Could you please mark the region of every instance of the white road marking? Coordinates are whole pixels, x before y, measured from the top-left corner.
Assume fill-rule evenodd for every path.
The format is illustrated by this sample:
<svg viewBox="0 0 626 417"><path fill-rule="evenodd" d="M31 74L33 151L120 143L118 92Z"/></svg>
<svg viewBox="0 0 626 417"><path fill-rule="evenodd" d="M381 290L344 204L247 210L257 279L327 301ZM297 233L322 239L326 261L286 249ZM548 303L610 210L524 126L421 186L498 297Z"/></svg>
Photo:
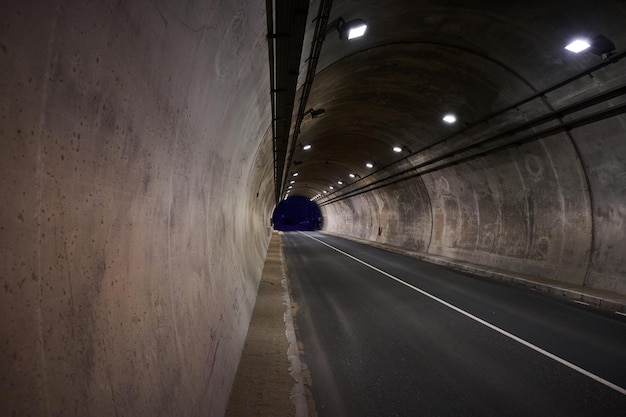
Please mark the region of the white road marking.
<svg viewBox="0 0 626 417"><path fill-rule="evenodd" d="M582 301L577 300L573 300L575 303L587 306L589 306L589 303Z"/></svg>
<svg viewBox="0 0 626 417"><path fill-rule="evenodd" d="M451 304L433 295L398 278L349 254L322 241L312 236L300 232L301 234L326 246L374 270L387 277L392 279L433 300L438 302L455 311L495 331L527 347L588 377L626 396L626 389L619 386L574 364L551 353L482 319Z"/></svg>
<svg viewBox="0 0 626 417"><path fill-rule="evenodd" d="M626 316L626 313L618 311L615 311L615 313L619 315Z"/></svg>

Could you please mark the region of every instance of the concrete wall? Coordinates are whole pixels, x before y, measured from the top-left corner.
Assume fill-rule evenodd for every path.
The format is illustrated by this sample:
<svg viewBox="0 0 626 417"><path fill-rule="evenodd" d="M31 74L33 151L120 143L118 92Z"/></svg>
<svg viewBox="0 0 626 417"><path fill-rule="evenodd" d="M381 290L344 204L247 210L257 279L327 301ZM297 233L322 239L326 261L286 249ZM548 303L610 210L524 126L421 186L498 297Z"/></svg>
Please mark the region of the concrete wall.
<svg viewBox="0 0 626 417"><path fill-rule="evenodd" d="M264 2L88 1L4 1L0 21L0 220L0 416L216 416L223 415L249 322L269 238L269 222L273 201L271 138L265 137L270 121L265 9Z"/></svg>
<svg viewBox="0 0 626 417"><path fill-rule="evenodd" d="M616 116L543 139L505 150L346 199L322 207L326 230L338 233L498 269L626 294L626 134L626 116ZM560 108L615 87L626 82L625 65L621 60L590 77L585 77L507 114L485 126L479 126L460 139L470 141L489 136L488 128L493 132L532 118L552 108ZM567 120L623 103L623 98L602 103ZM427 156L416 157L414 163Z"/></svg>

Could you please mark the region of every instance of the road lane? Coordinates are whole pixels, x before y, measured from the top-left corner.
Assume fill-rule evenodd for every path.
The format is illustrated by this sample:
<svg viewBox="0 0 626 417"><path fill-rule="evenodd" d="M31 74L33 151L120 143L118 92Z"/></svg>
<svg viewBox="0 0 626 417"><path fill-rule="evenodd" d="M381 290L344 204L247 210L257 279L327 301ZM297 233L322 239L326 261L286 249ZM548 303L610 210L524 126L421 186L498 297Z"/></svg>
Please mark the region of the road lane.
<svg viewBox="0 0 626 417"><path fill-rule="evenodd" d="M286 262L294 300L300 306L296 317L299 339L304 345L303 359L311 371L319 416L393 416L433 415L553 416L626 415L626 396L558 363L463 315L310 238L314 237L497 326L622 387L626 386L626 320L609 318L537 293L518 288L473 278L407 257L331 236L311 232L308 237L301 234L283 234Z"/></svg>

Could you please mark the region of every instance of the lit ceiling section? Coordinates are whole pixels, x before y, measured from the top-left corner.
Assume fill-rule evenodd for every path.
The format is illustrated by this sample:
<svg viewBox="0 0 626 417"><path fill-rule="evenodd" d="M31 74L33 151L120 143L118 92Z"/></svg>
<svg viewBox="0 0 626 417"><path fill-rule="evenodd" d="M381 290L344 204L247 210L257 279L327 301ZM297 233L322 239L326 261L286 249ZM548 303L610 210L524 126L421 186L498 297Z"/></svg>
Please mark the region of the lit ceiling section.
<svg viewBox="0 0 626 417"><path fill-rule="evenodd" d="M338 0L333 2L314 78L311 84L289 171L299 171L298 191L306 189L307 197L323 202L331 192L334 197L381 177L392 175L409 164L453 146L471 144L479 134L490 135L497 128L484 121L517 102L580 72L581 68L594 65L614 55L616 27L622 31L623 23L616 20L601 28L604 33L586 37L587 48L576 53L564 49L583 28L573 27L572 22L585 22L585 15L595 10L591 3L586 10L576 10L564 0L557 0L549 5L545 2L500 2L497 8L485 9L485 1L472 1L435 7L429 2L415 2L411 0L350 2ZM348 41L348 32L335 33L342 20L368 22L363 37ZM514 111L498 116L498 125L516 124L526 116L520 111Z"/></svg>

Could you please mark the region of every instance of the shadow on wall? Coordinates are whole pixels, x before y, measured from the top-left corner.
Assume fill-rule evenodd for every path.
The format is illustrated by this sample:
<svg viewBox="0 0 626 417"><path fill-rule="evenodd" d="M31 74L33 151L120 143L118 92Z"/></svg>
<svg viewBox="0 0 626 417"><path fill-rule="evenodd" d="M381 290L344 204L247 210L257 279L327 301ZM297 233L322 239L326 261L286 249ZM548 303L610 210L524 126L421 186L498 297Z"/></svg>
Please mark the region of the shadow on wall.
<svg viewBox="0 0 626 417"><path fill-rule="evenodd" d="M321 212L318 206L305 197L299 196L294 196L280 202L274 211L272 219L274 229L282 231L294 231L301 230L305 231L318 230L322 227L322 217Z"/></svg>

